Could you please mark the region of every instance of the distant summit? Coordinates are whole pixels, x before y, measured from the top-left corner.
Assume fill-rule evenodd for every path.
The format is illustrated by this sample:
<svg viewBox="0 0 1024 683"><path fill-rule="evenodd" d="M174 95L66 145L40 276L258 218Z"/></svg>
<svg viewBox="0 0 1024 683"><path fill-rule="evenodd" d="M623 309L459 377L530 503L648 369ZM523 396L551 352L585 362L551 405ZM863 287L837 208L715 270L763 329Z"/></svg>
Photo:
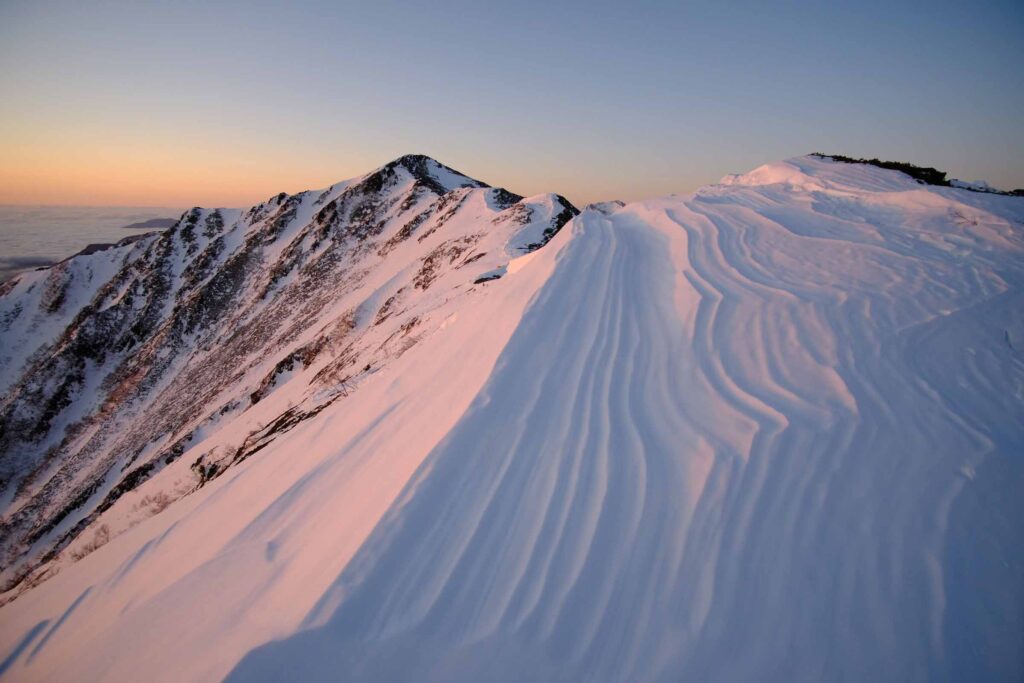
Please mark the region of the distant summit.
<svg viewBox="0 0 1024 683"><path fill-rule="evenodd" d="M133 223L123 226L124 229L144 229L148 230L169 228L179 221L175 218L154 218L143 221Z"/></svg>

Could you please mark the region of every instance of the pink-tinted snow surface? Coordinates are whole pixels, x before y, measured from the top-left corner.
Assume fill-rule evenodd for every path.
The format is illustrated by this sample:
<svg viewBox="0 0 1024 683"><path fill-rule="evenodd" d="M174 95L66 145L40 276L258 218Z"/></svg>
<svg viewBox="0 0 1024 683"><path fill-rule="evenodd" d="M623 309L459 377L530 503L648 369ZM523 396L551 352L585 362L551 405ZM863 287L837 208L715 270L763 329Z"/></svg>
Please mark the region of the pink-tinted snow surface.
<svg viewBox="0 0 1024 683"><path fill-rule="evenodd" d="M726 179L695 194L585 210L545 248L507 264L506 274L454 310L437 331L340 401L238 467L0 608L0 669L6 680L220 680L486 681L1021 680L1024 667L1024 199L924 186L897 172L802 157Z"/></svg>

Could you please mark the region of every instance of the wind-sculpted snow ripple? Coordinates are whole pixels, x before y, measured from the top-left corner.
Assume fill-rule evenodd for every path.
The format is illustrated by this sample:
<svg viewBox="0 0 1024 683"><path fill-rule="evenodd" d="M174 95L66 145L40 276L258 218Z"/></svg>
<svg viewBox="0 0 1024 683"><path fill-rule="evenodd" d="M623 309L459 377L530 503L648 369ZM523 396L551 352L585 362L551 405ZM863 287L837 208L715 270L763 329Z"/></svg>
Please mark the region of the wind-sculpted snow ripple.
<svg viewBox="0 0 1024 683"><path fill-rule="evenodd" d="M954 235L922 228L891 236L900 227L823 213L821 197L791 186L731 187L719 197L649 202L577 217L554 274L527 313L482 394L408 487L406 502L391 512L307 620L307 631L255 651L235 671L238 681L295 668L314 678L335 671L387 680L900 680L998 677L1020 669L1020 648L999 627L1021 636L1019 565L985 564L987 586L965 572L965 562L981 543L1009 547L1021 535L1020 504L955 517L952 508L963 489L998 485L974 474L993 461L1021 485L1020 397L1021 359L999 339L998 329L1020 324L1022 269L1008 254L1022 247L1019 231L1002 257L975 235L976 258L947 258ZM921 217L888 196L889 213L909 223ZM990 634L996 660L976 648L977 634Z"/></svg>

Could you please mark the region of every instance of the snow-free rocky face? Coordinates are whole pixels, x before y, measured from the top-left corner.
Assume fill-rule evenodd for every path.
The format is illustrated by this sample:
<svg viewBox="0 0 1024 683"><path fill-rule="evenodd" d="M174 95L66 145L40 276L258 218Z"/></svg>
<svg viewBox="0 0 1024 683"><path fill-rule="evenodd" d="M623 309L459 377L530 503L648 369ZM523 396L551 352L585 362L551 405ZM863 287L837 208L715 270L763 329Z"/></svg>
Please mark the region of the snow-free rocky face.
<svg viewBox="0 0 1024 683"><path fill-rule="evenodd" d="M409 157L321 192L281 195L245 212L193 210L170 232L76 258L5 285L0 301L2 548L7 603L0 608L0 676L14 680L693 681L1024 680L1024 408L1024 198L921 183L899 171L808 156L771 164L685 196L592 205L580 215L556 194L524 199L481 184L423 157Z"/></svg>

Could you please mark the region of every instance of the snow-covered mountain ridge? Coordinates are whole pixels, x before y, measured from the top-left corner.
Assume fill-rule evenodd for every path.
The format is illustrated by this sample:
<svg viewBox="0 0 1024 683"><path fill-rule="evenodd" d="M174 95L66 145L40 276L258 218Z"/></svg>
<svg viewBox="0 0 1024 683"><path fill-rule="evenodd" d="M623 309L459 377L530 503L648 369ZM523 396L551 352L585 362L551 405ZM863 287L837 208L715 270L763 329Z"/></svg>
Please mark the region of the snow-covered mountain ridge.
<svg viewBox="0 0 1024 683"><path fill-rule="evenodd" d="M52 575L0 609L0 674L16 679L199 680L1008 680L1024 674L1024 502L1024 257L1024 198L921 185L900 172L807 156L765 166L685 196L575 210L555 194L525 199L483 185L423 157L405 157L367 176L315 193L278 197L245 213L193 211L169 234L71 260L62 269L22 276L1 298L5 576L20 589Z"/></svg>
<svg viewBox="0 0 1024 683"><path fill-rule="evenodd" d="M319 191L277 196L246 211L192 209L169 232L126 240L107 250L84 253L49 269L28 274L6 286L0 311L0 385L6 392L0 405L0 489L5 506L0 537L5 588L11 588L37 567L45 568L58 553L82 554L80 535L119 499L188 451L193 473L160 498L160 505L204 483L267 443L282 429L319 411L440 325L435 310L468 289L481 274L541 245L577 211L556 195L525 199L469 178L423 156L405 156L365 176ZM249 430L234 444L194 452L203 436L228 424ZM272 395L296 374L304 389L287 392L288 404ZM119 531L108 524L97 540Z"/></svg>

